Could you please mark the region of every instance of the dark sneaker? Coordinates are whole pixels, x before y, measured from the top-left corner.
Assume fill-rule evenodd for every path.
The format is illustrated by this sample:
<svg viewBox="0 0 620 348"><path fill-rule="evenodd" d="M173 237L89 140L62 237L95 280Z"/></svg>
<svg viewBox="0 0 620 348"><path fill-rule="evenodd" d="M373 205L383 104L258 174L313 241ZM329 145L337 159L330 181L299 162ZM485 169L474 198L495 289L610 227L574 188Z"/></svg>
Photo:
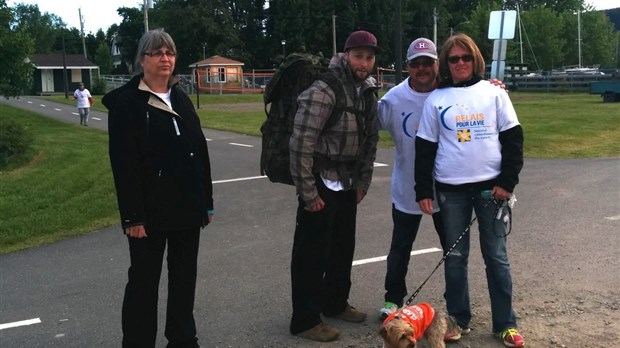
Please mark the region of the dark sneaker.
<svg viewBox="0 0 620 348"><path fill-rule="evenodd" d="M525 345L524 337L518 332L517 328L509 328L502 331L499 336L505 346L513 348L516 347L524 347Z"/></svg>
<svg viewBox="0 0 620 348"><path fill-rule="evenodd" d="M340 332L335 328L328 325L324 323L319 323L319 324L310 329L294 335L295 336L306 339L315 341L324 342L336 341L339 337Z"/></svg>
<svg viewBox="0 0 620 348"><path fill-rule="evenodd" d="M354 307L350 305L348 305L342 313L335 315L325 315L328 317L334 318L342 320L349 322L359 323L365 321L367 317L366 313L359 311Z"/></svg>
<svg viewBox="0 0 620 348"><path fill-rule="evenodd" d="M390 315L398 310L398 306L394 303L387 301L386 300L383 307L379 309L379 315L380 319L384 320L385 319Z"/></svg>

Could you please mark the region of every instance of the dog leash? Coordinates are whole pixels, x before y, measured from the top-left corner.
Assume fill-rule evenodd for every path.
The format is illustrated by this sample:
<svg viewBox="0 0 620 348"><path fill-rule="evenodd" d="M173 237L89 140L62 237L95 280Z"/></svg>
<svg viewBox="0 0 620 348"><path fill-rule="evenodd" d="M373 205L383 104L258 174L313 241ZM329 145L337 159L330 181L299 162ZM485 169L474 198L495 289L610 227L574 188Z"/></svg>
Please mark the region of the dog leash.
<svg viewBox="0 0 620 348"><path fill-rule="evenodd" d="M475 215L463 232L459 236L452 246L446 251L442 258L426 279L422 283L414 292L404 305L403 308L411 304L414 299L419 293L423 287L436 271L443 264L447 258L456 247L465 235L469 232L471 227L478 217ZM497 220L501 219L503 214L501 208L506 206L508 213L504 219L508 219L510 223L509 229L505 236L506 236L511 232L512 226L512 207L516 201L514 193L509 200L495 200L494 198L490 197L485 204L483 209L487 207L493 201L496 205L496 209L494 214Z"/></svg>

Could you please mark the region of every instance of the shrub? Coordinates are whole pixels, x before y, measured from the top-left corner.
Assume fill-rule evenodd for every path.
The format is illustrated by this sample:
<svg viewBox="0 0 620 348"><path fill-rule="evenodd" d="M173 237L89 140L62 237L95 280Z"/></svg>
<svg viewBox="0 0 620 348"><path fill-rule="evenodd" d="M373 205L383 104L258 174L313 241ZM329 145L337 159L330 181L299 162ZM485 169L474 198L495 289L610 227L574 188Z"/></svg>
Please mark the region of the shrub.
<svg viewBox="0 0 620 348"><path fill-rule="evenodd" d="M107 88L105 80L101 78L95 80L95 82L91 92L92 92L93 95L102 95L106 94L107 90Z"/></svg>
<svg viewBox="0 0 620 348"><path fill-rule="evenodd" d="M0 169L9 169L20 166L22 164L29 162L32 158L34 152L32 146L34 139L33 135L26 130L22 125L13 120L2 117L0 120Z"/></svg>

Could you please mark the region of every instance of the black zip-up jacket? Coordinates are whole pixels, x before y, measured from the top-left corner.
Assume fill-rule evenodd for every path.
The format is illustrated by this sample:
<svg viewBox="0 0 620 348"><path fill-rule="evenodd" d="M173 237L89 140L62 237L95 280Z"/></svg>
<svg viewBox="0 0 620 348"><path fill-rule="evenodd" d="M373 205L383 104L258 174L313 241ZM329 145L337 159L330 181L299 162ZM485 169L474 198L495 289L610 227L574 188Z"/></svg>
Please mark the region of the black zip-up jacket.
<svg viewBox="0 0 620 348"><path fill-rule="evenodd" d="M102 102L109 110L109 153L116 189L122 228L143 224L150 231L166 231L202 227L208 225L208 213L214 209L212 184L209 155L206 141L197 114L188 96L173 83L170 96L173 111L143 83L139 74L123 86L110 92L103 97Z"/></svg>

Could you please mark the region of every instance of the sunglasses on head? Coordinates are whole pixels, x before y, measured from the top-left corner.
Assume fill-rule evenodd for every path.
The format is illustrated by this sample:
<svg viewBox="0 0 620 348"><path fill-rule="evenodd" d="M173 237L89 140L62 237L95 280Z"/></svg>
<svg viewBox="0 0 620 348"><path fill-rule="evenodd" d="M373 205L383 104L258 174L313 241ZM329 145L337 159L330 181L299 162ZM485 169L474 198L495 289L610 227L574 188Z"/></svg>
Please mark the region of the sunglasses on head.
<svg viewBox="0 0 620 348"><path fill-rule="evenodd" d="M461 56L450 56L447 58L448 62L452 64L456 64L461 60L466 63L469 62L473 61L474 58L473 55L469 54Z"/></svg>
<svg viewBox="0 0 620 348"><path fill-rule="evenodd" d="M433 66L435 62L434 60L426 59L425 60L421 60L409 61L408 64L409 67L416 69L422 66L428 68L432 67Z"/></svg>

